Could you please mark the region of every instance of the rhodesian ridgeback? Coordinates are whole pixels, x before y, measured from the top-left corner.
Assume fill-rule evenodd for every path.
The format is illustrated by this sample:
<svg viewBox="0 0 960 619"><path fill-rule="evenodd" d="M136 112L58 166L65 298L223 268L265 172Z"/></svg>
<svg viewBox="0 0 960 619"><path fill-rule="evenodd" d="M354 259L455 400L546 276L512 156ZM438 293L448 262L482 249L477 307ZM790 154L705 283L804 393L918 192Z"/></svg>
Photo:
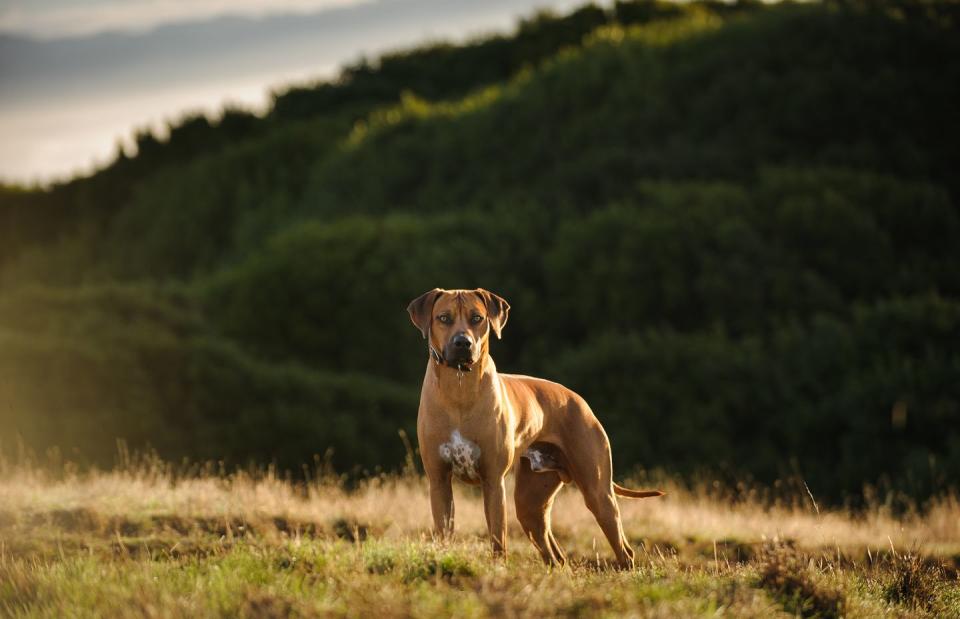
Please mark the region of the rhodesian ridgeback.
<svg viewBox="0 0 960 619"><path fill-rule="evenodd" d="M519 375L499 374L489 353L489 336L491 332L499 339L507 321L510 305L502 298L486 290L450 290L434 289L413 300L408 307L409 316L427 341L429 355L418 413L418 437L422 460L428 480L435 531L441 537L451 534L454 526L453 477L482 487L485 516L495 555L506 553L506 475L512 467L516 475L514 498L519 523L549 566L562 566L567 559L551 530L551 506L563 483L575 483L613 549L620 567L633 567L634 552L624 534L616 495L635 498L662 496L661 490L629 490L612 481L611 451L607 435L585 400L567 387L547 380Z"/></svg>

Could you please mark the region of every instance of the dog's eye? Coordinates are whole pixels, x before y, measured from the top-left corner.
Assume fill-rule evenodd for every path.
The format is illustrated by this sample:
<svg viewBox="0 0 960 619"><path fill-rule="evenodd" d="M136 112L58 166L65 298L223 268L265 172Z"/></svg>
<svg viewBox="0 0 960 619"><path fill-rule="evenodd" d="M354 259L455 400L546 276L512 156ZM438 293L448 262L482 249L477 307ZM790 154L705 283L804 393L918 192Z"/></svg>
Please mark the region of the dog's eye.
<svg viewBox="0 0 960 619"><path fill-rule="evenodd" d="M483 317L479 315L473 315L471 319L472 324L477 324L481 322L483 319Z"/></svg>
<svg viewBox="0 0 960 619"><path fill-rule="evenodd" d="M438 319L441 323L448 324L452 321L448 315L440 315L439 317L438 315Z"/></svg>

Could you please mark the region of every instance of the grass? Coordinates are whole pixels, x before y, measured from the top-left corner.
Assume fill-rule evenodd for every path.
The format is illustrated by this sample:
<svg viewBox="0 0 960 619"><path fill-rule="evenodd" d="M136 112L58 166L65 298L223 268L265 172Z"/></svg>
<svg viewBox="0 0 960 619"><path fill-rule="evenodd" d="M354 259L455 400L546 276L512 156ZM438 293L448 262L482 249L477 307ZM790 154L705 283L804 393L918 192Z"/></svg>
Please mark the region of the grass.
<svg viewBox="0 0 960 619"><path fill-rule="evenodd" d="M457 486L457 534L451 541L432 540L425 482L416 475L378 477L349 490L334 477L297 485L270 475L208 473L181 475L155 462L104 472L51 474L37 467L6 467L0 474L0 615L13 617L426 616L536 616L931 617L960 616L960 502L949 496L898 518L879 505L855 514L841 510L815 510L804 489L792 501L748 493L733 500L710 489L668 485L669 496L657 500L621 501L626 533L639 553L634 571L610 570L611 551L573 488L564 489L554 509L554 529L573 560L564 570L546 570L512 518L507 561L494 560L486 542L480 497L470 488Z"/></svg>

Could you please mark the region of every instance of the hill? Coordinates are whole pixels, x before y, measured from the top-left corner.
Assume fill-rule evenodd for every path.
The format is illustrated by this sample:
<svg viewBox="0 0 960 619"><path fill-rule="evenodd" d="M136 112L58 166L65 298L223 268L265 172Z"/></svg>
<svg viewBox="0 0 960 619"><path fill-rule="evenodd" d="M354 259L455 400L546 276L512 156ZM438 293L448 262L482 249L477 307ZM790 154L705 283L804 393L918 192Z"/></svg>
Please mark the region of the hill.
<svg viewBox="0 0 960 619"><path fill-rule="evenodd" d="M397 467L405 454L397 430L412 431L425 351L403 310L408 300L430 287L490 287L512 303L511 321L494 353L500 368L558 379L583 393L609 431L617 467L656 467L687 475L706 470L726 482L800 475L825 499L856 498L869 483L922 498L943 491L960 472L960 219L956 173L960 132L953 107L960 94L960 48L954 4L669 4L641 1L531 18L511 36L410 50L346 68L338 80L280 93L265 119L232 111L218 123L192 117L173 128L167 141L140 134L137 156L119 159L95 175L44 190L6 188L0 197L0 330L1 422L35 450L57 445L90 462L110 460L117 436L170 457L272 460L292 470L328 448L339 470Z"/></svg>

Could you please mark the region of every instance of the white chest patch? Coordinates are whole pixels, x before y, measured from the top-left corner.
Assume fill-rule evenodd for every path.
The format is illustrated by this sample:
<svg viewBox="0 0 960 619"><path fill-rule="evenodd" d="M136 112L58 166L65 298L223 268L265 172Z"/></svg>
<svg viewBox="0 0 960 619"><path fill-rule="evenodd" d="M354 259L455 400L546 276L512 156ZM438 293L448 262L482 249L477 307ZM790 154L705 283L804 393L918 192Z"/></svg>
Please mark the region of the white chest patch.
<svg viewBox="0 0 960 619"><path fill-rule="evenodd" d="M454 430L451 435L450 441L443 443L439 446L439 454L442 460L451 464L454 474L459 478L466 480L479 480L479 473L480 449L478 445L463 437L458 430Z"/></svg>

